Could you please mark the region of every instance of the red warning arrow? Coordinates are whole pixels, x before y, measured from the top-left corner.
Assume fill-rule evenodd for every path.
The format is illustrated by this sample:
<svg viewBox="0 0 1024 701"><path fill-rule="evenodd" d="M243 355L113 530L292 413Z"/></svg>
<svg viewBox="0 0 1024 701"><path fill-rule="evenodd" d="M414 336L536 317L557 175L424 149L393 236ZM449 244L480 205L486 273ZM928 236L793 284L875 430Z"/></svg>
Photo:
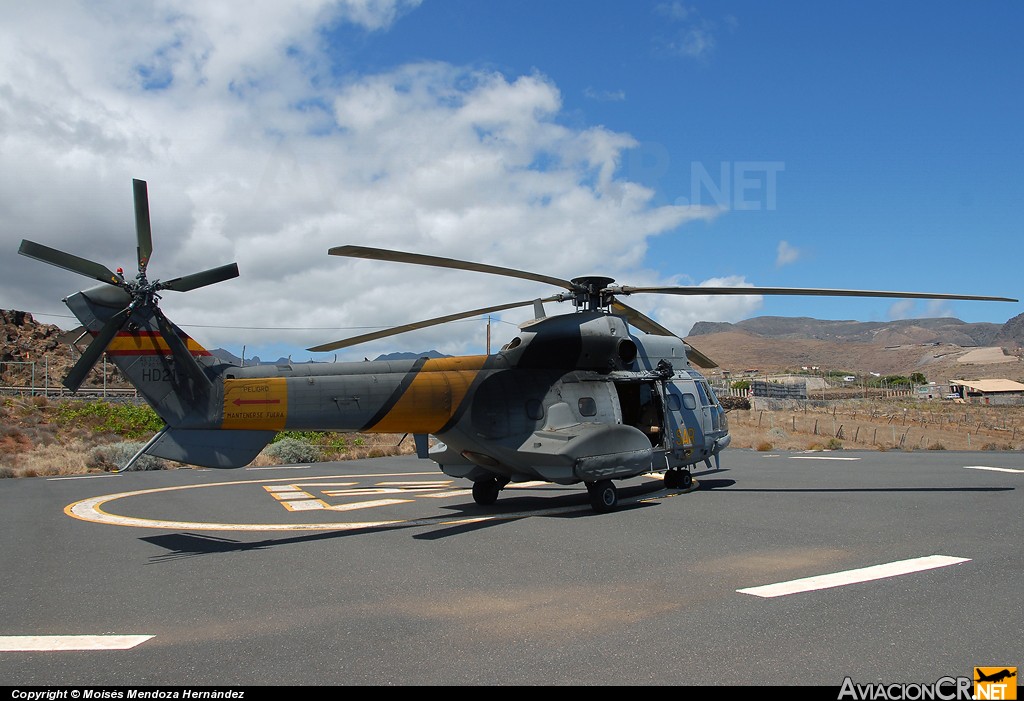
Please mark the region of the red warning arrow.
<svg viewBox="0 0 1024 701"><path fill-rule="evenodd" d="M239 398L234 400L231 402L237 406L246 405L273 404L279 404L281 400L279 399L265 399L243 400Z"/></svg>

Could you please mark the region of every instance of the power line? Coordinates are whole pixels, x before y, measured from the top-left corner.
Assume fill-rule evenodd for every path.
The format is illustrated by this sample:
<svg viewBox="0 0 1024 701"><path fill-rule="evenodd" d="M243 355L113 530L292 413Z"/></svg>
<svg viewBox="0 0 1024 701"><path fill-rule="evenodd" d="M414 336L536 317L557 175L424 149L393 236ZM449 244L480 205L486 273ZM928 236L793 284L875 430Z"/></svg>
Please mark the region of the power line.
<svg viewBox="0 0 1024 701"><path fill-rule="evenodd" d="M178 327L234 330L297 331L340 331L385 329L389 326L347 326L343 327L335 326L325 327L321 326L313 327L267 326L246 326L190 324L178 323ZM45 312L26 312L34 317L53 317L78 320L73 315L65 314L57 314ZM478 322L485 317L474 318L454 321L448 323L457 323ZM512 324L499 319L492 320Z"/></svg>

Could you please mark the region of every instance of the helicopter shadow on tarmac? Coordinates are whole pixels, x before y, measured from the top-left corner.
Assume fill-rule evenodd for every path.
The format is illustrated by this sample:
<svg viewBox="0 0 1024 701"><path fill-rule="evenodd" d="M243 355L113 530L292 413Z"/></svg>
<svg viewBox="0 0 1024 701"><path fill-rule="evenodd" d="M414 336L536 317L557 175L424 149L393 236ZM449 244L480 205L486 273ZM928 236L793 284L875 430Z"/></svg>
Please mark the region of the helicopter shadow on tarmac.
<svg viewBox="0 0 1024 701"><path fill-rule="evenodd" d="M425 531L411 536L418 540L439 540L528 518L541 517L567 519L614 518L614 514L595 514L589 509L587 495L572 487L565 487L566 494L550 496L551 487L546 496L522 494L506 498L500 504L485 511L473 503L449 505L446 509L458 513L441 516L350 529L311 533L285 537L246 541L200 533L185 532L143 537L139 539L167 551L148 559L151 565L200 556L265 550L274 547L365 535L385 530L418 529ZM617 511L625 511L655 506L661 500L651 499L666 489L658 481L625 486L621 490L622 498ZM733 480L713 480L731 485ZM708 488L702 484L695 484L696 489ZM466 522L451 522L463 517ZM483 515L486 519L477 521Z"/></svg>

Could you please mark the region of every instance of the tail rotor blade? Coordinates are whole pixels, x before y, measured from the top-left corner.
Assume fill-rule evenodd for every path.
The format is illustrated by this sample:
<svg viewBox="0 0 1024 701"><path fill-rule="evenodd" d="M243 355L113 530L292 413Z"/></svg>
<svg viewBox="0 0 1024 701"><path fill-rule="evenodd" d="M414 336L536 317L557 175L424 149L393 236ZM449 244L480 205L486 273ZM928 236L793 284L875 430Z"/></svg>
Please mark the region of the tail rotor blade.
<svg viewBox="0 0 1024 701"><path fill-rule="evenodd" d="M134 179L133 183L135 214L138 245L138 264L140 273L144 273L152 253L152 234L148 198L148 187L145 181Z"/></svg>
<svg viewBox="0 0 1024 701"><path fill-rule="evenodd" d="M188 291L234 278L239 275L237 264L233 263L160 283L160 288L181 292Z"/></svg>
<svg viewBox="0 0 1024 701"><path fill-rule="evenodd" d="M121 284L121 279L107 268L101 264L33 242L23 239L19 249L20 254L109 284L117 285Z"/></svg>
<svg viewBox="0 0 1024 701"><path fill-rule="evenodd" d="M163 338L168 345L177 364L192 380L199 391L206 391L212 385L199 364L188 350L185 343L176 332L173 326L159 309L154 307L153 311Z"/></svg>
<svg viewBox="0 0 1024 701"><path fill-rule="evenodd" d="M109 319L95 338L86 349L63 381L64 386L73 392L77 391L92 369L126 321L131 312L131 308L126 308Z"/></svg>

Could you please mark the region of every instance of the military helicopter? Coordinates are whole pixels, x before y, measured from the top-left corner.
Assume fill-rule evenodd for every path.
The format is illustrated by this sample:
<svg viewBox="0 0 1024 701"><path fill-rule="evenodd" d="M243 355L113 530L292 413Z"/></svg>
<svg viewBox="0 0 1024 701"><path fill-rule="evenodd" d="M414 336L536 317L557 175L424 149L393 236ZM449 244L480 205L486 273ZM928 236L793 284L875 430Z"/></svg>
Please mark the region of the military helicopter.
<svg viewBox="0 0 1024 701"><path fill-rule="evenodd" d="M508 483L539 480L564 485L585 483L595 512L614 511L619 499L614 481L662 472L666 489L691 488L691 469L699 463L719 465L720 453L731 443L726 413L700 370L717 365L668 329L618 299L635 294L712 295L808 295L1011 301L1015 299L971 295L800 288L730 287L634 287L615 285L612 277L592 276L564 279L536 273L436 256L349 245L329 249L331 255L477 272L529 280L562 290L550 296L465 311L320 345L308 350L321 353L446 322L533 305L535 318L519 326L519 333L495 354L444 358L242 367L219 360L174 324L158 308L161 293L190 291L237 277L238 265L230 264L165 281L148 279L148 266L153 250L147 183L133 180L138 271L133 280L92 261L23 239L21 254L103 282L63 300L93 338L62 383L76 392L104 352L167 424L122 469L129 469L143 454L215 469L247 466L281 429L413 433L419 457L432 459L446 475L470 480L475 502L491 506ZM544 303L572 302L574 312L547 317Z"/></svg>

